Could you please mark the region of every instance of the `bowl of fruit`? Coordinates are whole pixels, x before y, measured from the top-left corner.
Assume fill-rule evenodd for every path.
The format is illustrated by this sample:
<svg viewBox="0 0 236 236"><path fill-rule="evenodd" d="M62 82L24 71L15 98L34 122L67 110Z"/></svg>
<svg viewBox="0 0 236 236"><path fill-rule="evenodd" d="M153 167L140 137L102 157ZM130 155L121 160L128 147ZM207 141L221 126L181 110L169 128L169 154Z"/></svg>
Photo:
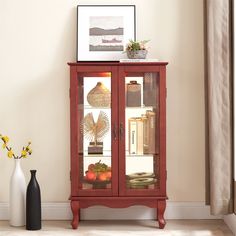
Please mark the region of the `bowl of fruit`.
<svg viewBox="0 0 236 236"><path fill-rule="evenodd" d="M88 166L88 169L85 173L84 181L87 183L92 184L94 189L98 189L100 188L102 189L107 187L107 183L108 185L111 181L112 174L111 169L107 164L103 163L101 163L101 159L99 162L93 164L93 163Z"/></svg>

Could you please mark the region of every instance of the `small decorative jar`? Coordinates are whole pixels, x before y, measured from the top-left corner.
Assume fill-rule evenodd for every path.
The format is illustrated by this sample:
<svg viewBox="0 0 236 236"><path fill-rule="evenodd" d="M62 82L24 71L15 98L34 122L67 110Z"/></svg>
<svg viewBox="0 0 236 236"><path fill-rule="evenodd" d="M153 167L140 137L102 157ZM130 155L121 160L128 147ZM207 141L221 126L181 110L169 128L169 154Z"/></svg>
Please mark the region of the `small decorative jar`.
<svg viewBox="0 0 236 236"><path fill-rule="evenodd" d="M126 106L129 107L140 107L141 105L141 84L137 83L137 81L133 81L133 80L129 82L131 83L126 84Z"/></svg>

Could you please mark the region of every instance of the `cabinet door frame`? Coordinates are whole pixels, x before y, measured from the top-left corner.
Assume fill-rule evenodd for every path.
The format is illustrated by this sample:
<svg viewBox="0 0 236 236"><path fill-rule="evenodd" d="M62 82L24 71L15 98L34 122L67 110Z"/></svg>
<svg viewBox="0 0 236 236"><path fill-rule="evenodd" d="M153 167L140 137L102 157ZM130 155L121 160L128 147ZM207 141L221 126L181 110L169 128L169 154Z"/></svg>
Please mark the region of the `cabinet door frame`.
<svg viewBox="0 0 236 236"><path fill-rule="evenodd" d="M117 66L110 66L100 65L102 66L91 65L87 66L83 65L72 65L70 71L70 116L71 144L71 196L118 196L118 137L118 95L118 87L117 83L118 79L118 71ZM111 189L81 189L81 184L79 180L80 176L80 170L79 166L81 163L79 157L79 143L82 138L79 125L83 118L83 114L78 115L79 95L79 85L83 76L96 76L105 72L111 72L111 122L110 126L111 138L111 145L112 151L111 155L112 161L112 172Z"/></svg>
<svg viewBox="0 0 236 236"><path fill-rule="evenodd" d="M165 65L156 65L152 66L148 65L131 65L119 66L119 94L123 95L119 97L119 125L120 129L119 148L119 196L160 196L166 197L166 70ZM159 98L159 132L160 141L159 154L160 162L159 160L160 180L160 187L157 189L127 189L126 187L125 164L126 160L125 149L126 145L125 140L125 106L126 108L125 99L125 77L126 73L131 73L135 74L140 72L150 72L159 73L159 92L158 90Z"/></svg>

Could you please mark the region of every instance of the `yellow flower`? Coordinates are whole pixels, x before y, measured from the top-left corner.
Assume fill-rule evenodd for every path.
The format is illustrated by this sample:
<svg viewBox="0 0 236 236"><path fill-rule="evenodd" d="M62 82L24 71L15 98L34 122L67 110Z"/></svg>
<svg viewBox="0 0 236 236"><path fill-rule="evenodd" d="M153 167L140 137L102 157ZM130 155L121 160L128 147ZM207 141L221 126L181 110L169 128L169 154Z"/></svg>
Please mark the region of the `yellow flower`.
<svg viewBox="0 0 236 236"><path fill-rule="evenodd" d="M27 157L27 153L26 150L22 150L21 155L24 159L25 158Z"/></svg>
<svg viewBox="0 0 236 236"><path fill-rule="evenodd" d="M19 157L17 154L17 156L13 153L12 148L8 146L8 144L9 140L10 140L8 136L3 136L1 133L0 135L0 141L2 140L3 143L2 146L3 149L7 149L7 155L10 159L11 158L13 157L18 159L21 158L26 158L27 156L32 154L32 149L30 148L31 142L32 141L29 141L27 146L22 148L21 154Z"/></svg>
<svg viewBox="0 0 236 236"><path fill-rule="evenodd" d="M2 139L4 143L10 142L9 141L9 137L7 136L3 136Z"/></svg>
<svg viewBox="0 0 236 236"><path fill-rule="evenodd" d="M9 153L7 154L9 158L13 158L12 157L14 154L11 150L7 152Z"/></svg>

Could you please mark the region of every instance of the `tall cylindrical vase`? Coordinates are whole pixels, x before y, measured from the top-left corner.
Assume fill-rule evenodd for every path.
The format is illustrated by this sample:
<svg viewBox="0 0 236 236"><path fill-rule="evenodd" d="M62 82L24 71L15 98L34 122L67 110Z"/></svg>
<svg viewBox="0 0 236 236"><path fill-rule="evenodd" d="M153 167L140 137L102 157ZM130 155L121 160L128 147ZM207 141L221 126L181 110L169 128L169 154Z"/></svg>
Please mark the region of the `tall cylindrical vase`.
<svg viewBox="0 0 236 236"><path fill-rule="evenodd" d="M9 203L10 207L10 225L15 226L24 226L25 224L25 204L26 190L26 186L25 177L22 171L20 164L21 159L15 159L15 167L11 177L10 186L10 199Z"/></svg>
<svg viewBox="0 0 236 236"><path fill-rule="evenodd" d="M26 201L26 229L29 230L37 230L41 229L41 199L40 188L36 178L36 170L30 170L31 174L31 178L27 188Z"/></svg>

